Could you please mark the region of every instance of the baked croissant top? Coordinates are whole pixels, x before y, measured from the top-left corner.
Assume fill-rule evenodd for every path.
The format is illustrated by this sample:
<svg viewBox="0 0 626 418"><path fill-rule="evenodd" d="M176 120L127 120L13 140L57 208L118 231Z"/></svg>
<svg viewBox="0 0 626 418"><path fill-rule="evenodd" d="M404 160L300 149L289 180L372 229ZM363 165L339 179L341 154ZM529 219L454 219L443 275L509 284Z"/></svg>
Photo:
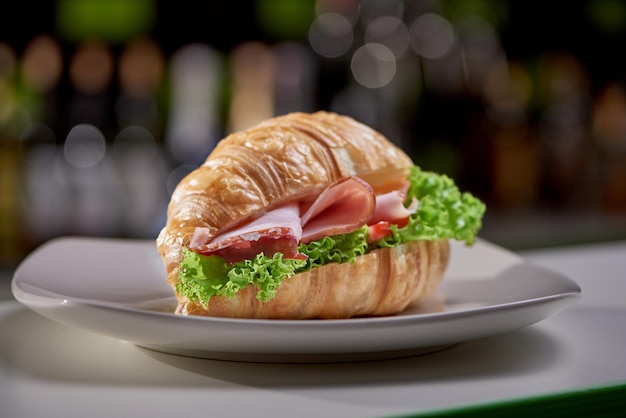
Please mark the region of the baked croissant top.
<svg viewBox="0 0 626 418"><path fill-rule="evenodd" d="M314 196L331 183L349 176L357 176L367 182L378 193L396 189L406 178L406 169L413 164L409 157L381 134L352 118L327 112L317 112L312 114L292 113L267 120L245 131L233 133L220 141L201 166L185 177L174 190L167 211L167 222L157 238L157 247L164 261L170 284L176 284L183 247L188 245L197 227L207 228L209 238L261 215L265 212L289 201L301 201Z"/></svg>

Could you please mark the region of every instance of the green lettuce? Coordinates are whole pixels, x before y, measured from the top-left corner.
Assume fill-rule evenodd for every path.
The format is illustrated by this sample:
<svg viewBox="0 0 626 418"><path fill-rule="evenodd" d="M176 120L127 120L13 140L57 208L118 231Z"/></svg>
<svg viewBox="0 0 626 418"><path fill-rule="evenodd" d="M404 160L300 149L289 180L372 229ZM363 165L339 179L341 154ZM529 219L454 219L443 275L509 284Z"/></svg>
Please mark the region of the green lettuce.
<svg viewBox="0 0 626 418"><path fill-rule="evenodd" d="M206 306L210 298L214 296L223 296L232 297L241 289L249 285L254 285L258 290L256 296L260 301L269 301L274 297L282 281L296 273L298 269L304 267L306 260L284 259L282 253L277 253L272 257L268 257L261 253L254 258L229 265L224 261L223 257L216 255L202 255L183 247L183 259L179 267L179 277L180 281L177 285L177 291L192 300L198 300Z"/></svg>
<svg viewBox="0 0 626 418"><path fill-rule="evenodd" d="M373 247L394 247L406 242L418 240L452 239L464 242L468 245L472 245L482 224L482 218L486 209L485 204L469 193L461 193L451 178L445 175L422 171L419 167L414 166L409 169L409 176L410 186L407 192L406 204L410 203L415 197L418 201L418 207L417 212L410 216L408 224L401 229L394 225L389 226L393 234L373 243Z"/></svg>
<svg viewBox="0 0 626 418"><path fill-rule="evenodd" d="M229 265L218 255L202 255L183 247L183 259L179 267L179 280L176 291L192 300L197 300L206 306L212 296L233 296L241 289L249 285L257 287L256 299L265 302L271 300L284 280L300 272L331 263L353 262L359 256L375 248L392 248L407 242L418 240L453 239L472 245L482 224L482 217L487 207L470 193L462 193L448 176L423 171L416 165L409 169L410 186L407 193L407 206L415 197L418 201L418 210L409 219L408 224L401 228L391 224L391 235L368 244L367 225L351 233L325 237L307 244L299 244L298 251L308 256L306 260L285 259L280 252L270 257L260 254L251 259Z"/></svg>
<svg viewBox="0 0 626 418"><path fill-rule="evenodd" d="M221 256L200 254L183 247L183 259L179 267L179 281L177 291L192 300L199 300L206 306L212 296L233 296L242 288L252 284L258 289L256 296L258 300L265 302L272 299L283 280L297 273L330 263L354 262L357 256L364 254L368 248L367 237L367 225L351 233L325 237L320 240L298 245L298 252L308 255L306 260L284 259L282 253L275 253L271 258L261 253L254 258L229 265Z"/></svg>
<svg viewBox="0 0 626 418"><path fill-rule="evenodd" d="M366 225L351 233L332 236L328 236L308 244L300 244L298 247L299 252L306 254L308 258L304 267L297 272L306 271L316 267L335 262L337 263L354 262L357 256L365 254L368 249L367 234L368 229Z"/></svg>

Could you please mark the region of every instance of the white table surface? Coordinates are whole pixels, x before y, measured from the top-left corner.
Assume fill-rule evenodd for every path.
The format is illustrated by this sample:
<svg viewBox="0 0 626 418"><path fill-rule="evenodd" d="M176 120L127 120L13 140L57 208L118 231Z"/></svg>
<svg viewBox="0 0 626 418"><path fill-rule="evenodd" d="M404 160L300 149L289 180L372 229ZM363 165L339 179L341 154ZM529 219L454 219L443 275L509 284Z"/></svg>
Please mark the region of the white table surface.
<svg viewBox="0 0 626 418"><path fill-rule="evenodd" d="M0 417L149 417L198 416L233 417L243 416L352 417L375 417L432 411L626 383L626 362L623 355L626 339L626 241L524 252L529 261L562 273L581 285L583 297L575 305L530 327L503 335L464 343L442 352L408 359L348 364L301 365L254 364L195 359L152 352L121 341L71 328L44 318L11 299L8 280L0 282Z"/></svg>

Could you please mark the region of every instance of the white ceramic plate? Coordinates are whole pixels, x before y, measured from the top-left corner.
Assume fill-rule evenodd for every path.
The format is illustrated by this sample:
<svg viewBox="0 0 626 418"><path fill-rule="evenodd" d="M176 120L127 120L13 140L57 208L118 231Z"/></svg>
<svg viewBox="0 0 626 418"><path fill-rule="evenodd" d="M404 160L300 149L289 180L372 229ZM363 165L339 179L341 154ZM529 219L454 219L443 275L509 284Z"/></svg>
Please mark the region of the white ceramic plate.
<svg viewBox="0 0 626 418"><path fill-rule="evenodd" d="M11 288L16 299L36 312L59 322L134 343L139 346L168 353L216 359L267 362L325 362L370 360L403 357L435 351L462 342L507 332L533 324L563 309L580 297L580 288L571 280L551 271L529 264L515 254L480 239L472 248L453 241L450 266L437 294L418 307L397 316L340 320L256 320L179 316L172 313L176 303L172 289L165 283L165 271L153 241L81 238L66 237L53 240L43 245L27 257L15 272Z"/></svg>

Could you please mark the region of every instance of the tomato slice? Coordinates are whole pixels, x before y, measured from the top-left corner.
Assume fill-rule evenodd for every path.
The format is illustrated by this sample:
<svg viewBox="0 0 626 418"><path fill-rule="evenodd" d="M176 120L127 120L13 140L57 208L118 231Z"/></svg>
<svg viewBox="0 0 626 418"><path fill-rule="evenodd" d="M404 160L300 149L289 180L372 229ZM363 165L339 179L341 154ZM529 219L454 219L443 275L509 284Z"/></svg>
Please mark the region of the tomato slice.
<svg viewBox="0 0 626 418"><path fill-rule="evenodd" d="M376 241L385 237L391 234L390 223L387 221L380 221L368 227L368 242Z"/></svg>

